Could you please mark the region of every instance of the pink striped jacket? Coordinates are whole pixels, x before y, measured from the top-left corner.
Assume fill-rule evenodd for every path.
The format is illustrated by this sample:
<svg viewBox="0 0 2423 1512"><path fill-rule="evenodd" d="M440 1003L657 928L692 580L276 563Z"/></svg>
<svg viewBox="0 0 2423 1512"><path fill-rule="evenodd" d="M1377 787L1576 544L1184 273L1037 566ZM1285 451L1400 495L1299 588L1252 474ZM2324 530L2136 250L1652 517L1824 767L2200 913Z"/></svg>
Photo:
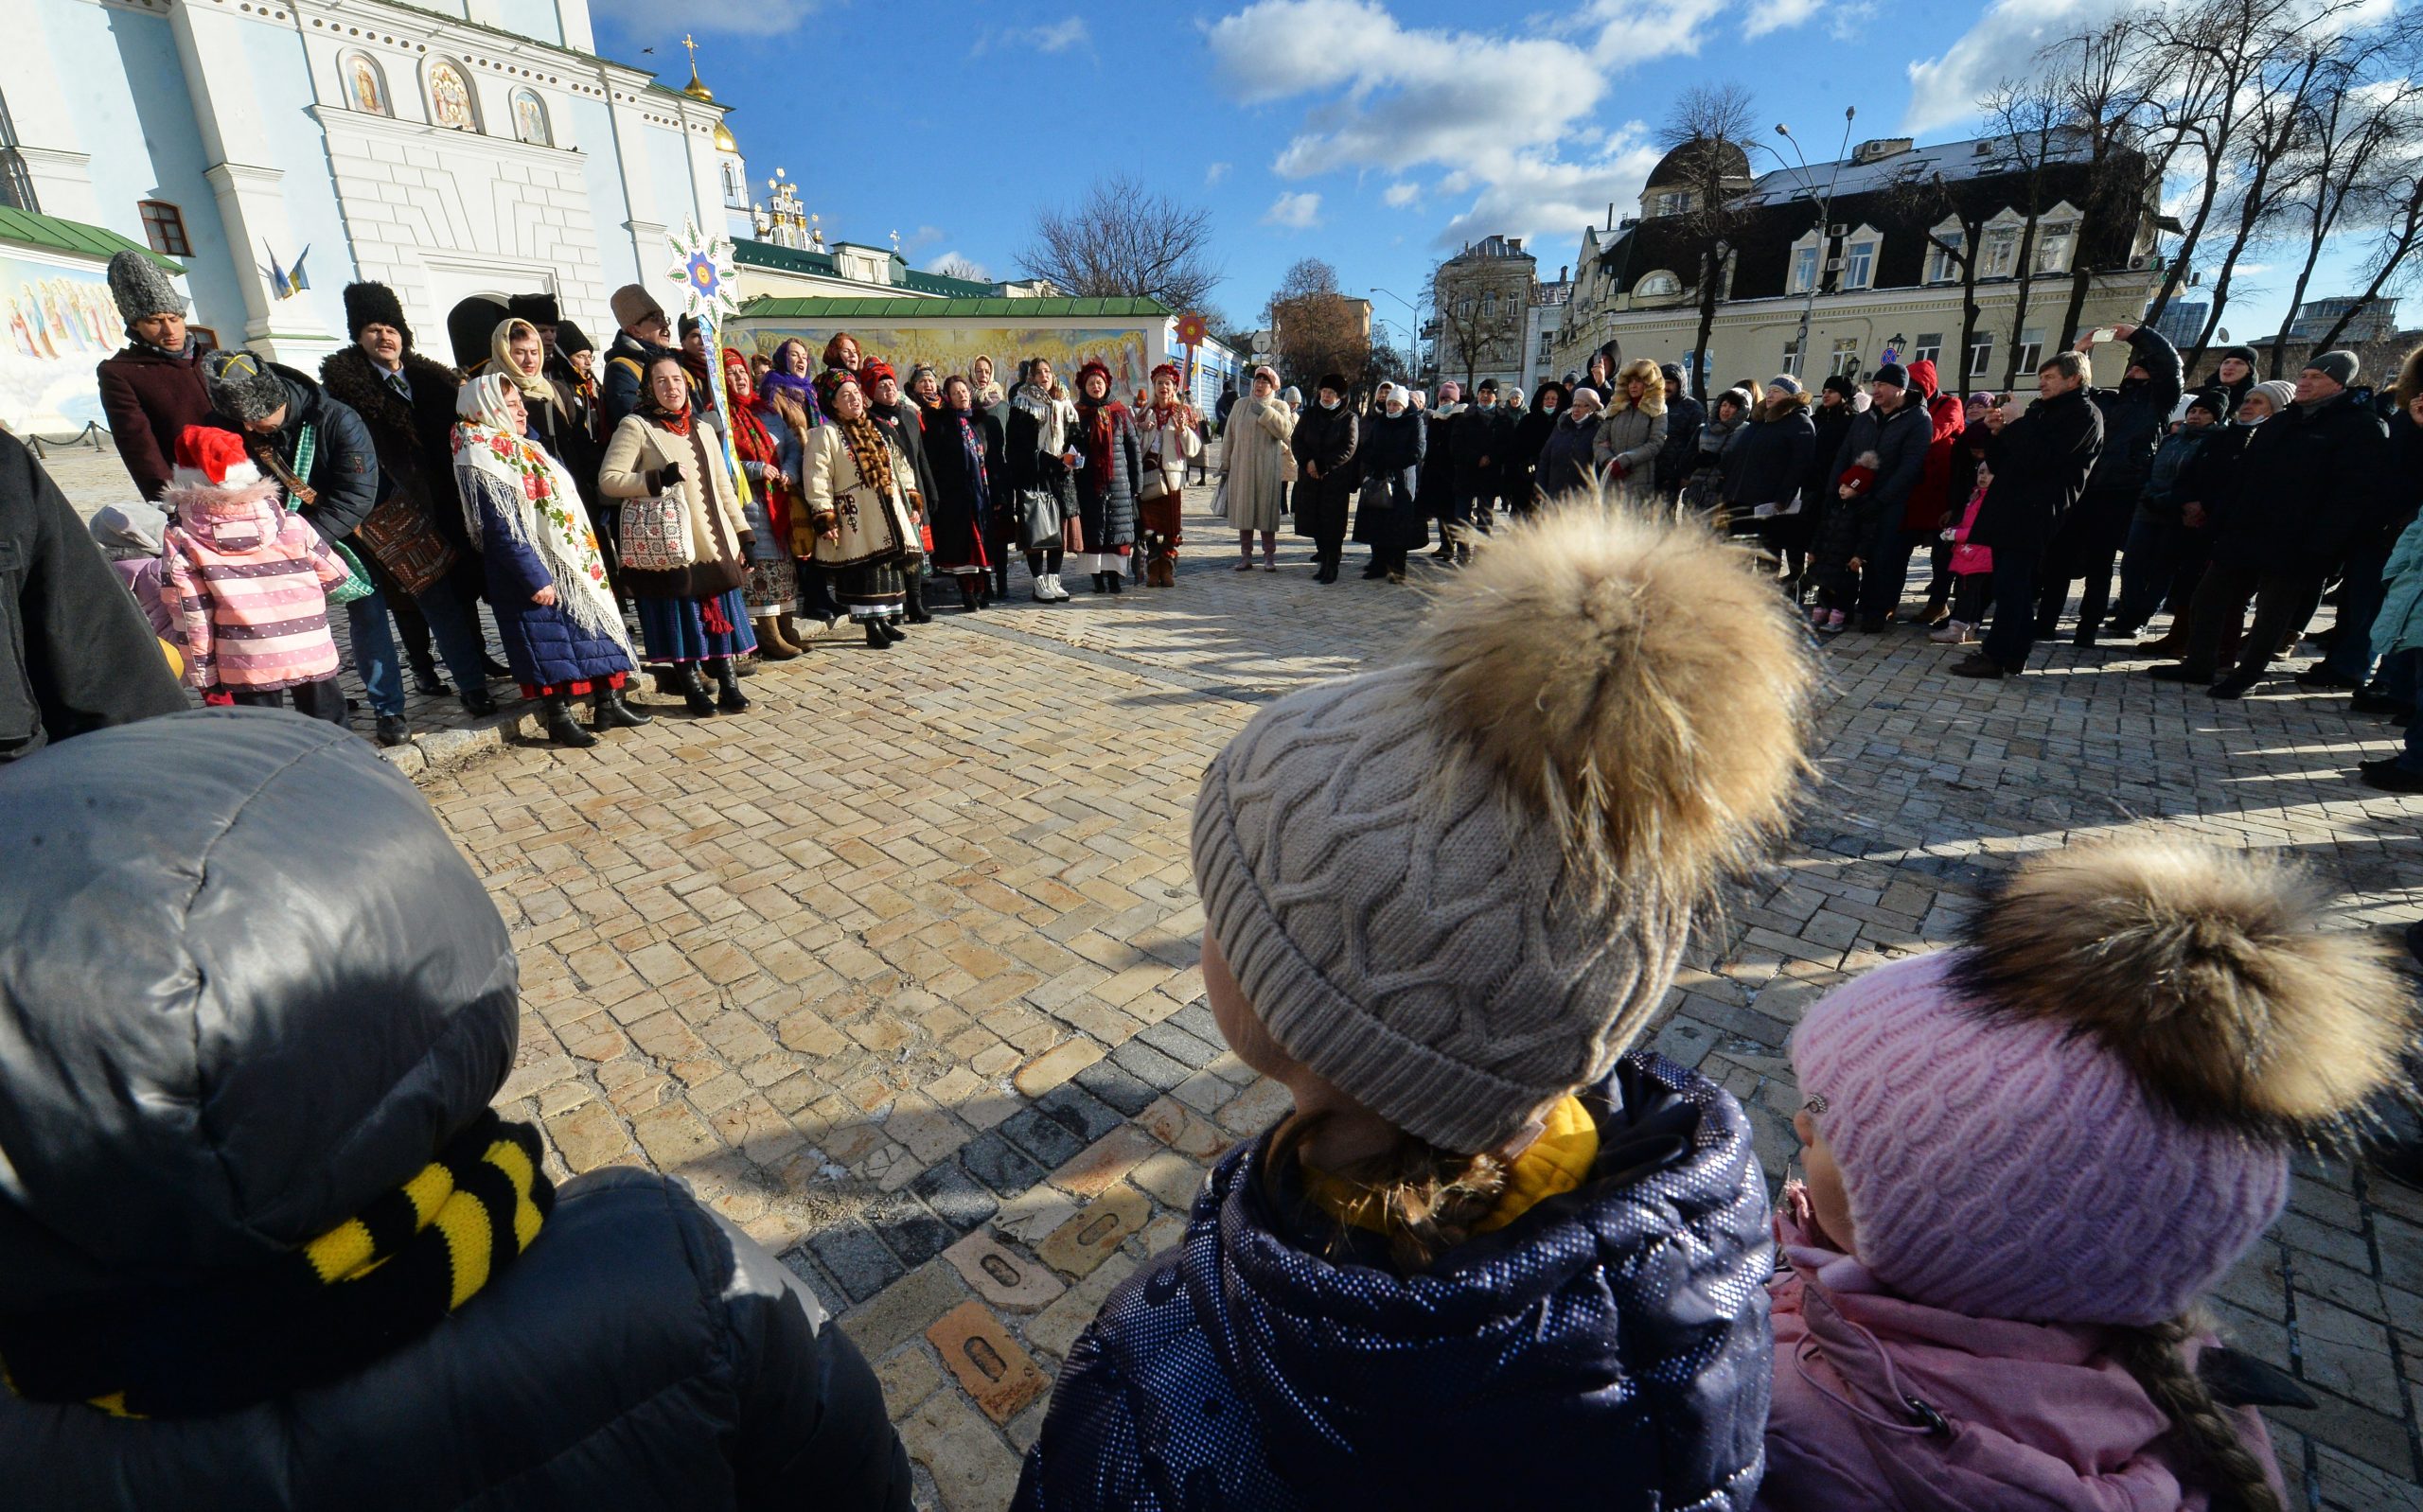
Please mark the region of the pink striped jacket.
<svg viewBox="0 0 2423 1512"><path fill-rule="evenodd" d="M163 553L164 596L174 608L191 683L198 689L279 689L324 679L336 674L340 660L328 625L326 589L347 580L347 567L304 519L280 508L278 484L266 480L241 488L174 484L163 491L162 501L175 510Z"/></svg>

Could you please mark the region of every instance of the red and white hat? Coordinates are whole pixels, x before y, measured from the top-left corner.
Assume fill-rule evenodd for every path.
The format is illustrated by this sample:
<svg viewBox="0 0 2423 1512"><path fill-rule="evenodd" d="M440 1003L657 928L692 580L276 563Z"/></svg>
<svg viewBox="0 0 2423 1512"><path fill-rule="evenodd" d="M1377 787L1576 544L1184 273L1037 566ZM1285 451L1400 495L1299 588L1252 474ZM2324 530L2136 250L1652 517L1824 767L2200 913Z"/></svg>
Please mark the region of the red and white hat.
<svg viewBox="0 0 2423 1512"><path fill-rule="evenodd" d="M178 485L235 489L247 488L261 482L259 470L249 455L243 438L233 431L191 424L181 432L176 443L172 482Z"/></svg>

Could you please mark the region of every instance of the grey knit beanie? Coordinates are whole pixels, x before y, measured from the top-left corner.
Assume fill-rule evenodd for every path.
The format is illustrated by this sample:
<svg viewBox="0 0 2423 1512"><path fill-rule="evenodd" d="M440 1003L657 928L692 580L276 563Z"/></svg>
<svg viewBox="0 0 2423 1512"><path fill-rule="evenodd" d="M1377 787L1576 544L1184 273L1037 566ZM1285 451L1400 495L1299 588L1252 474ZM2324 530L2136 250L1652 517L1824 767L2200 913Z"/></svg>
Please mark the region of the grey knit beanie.
<svg viewBox="0 0 2423 1512"><path fill-rule="evenodd" d="M2343 348L2318 354L2306 361L2305 368L2321 372L2343 388L2354 384L2360 371L2360 359L2357 353Z"/></svg>
<svg viewBox="0 0 2423 1512"><path fill-rule="evenodd" d="M1451 1152L1473 1153L1499 1146L1555 1098L1602 1078L1670 987L1698 907L1721 876L1745 869L1783 827L1805 767L1803 729L1814 665L1783 600L1755 573L1750 553L1722 543L1706 530L1587 500L1498 537L1447 587L1401 664L1300 692L1265 707L1209 765L1194 812L1192 851L1209 929L1262 1024L1288 1054L1396 1126Z"/></svg>
<svg viewBox="0 0 2423 1512"><path fill-rule="evenodd" d="M204 362L205 392L214 410L222 417L243 427L266 419L290 401L286 386L271 369L267 360L245 349L211 353Z"/></svg>
<svg viewBox="0 0 2423 1512"><path fill-rule="evenodd" d="M128 248L113 255L107 266L108 285L122 318L129 323L163 313L185 314L188 304L178 291L168 272L148 254Z"/></svg>

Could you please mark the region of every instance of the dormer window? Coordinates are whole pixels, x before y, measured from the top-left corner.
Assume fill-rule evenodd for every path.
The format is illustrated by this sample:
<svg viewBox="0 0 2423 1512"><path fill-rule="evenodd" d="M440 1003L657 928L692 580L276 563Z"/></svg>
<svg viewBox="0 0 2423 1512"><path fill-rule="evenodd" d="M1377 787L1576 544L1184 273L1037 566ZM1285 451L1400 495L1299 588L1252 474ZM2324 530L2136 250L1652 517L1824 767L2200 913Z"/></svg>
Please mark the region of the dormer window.
<svg viewBox="0 0 2423 1512"><path fill-rule="evenodd" d="M1869 228L1864 227L1847 241L1843 261L1843 275L1839 287L1848 290L1863 290L1872 287L1881 242Z"/></svg>
<svg viewBox="0 0 2423 1512"><path fill-rule="evenodd" d="M1678 276L1671 271L1659 270L1647 274L1636 283L1633 293L1638 298L1661 298L1678 296L1682 291L1682 286Z"/></svg>

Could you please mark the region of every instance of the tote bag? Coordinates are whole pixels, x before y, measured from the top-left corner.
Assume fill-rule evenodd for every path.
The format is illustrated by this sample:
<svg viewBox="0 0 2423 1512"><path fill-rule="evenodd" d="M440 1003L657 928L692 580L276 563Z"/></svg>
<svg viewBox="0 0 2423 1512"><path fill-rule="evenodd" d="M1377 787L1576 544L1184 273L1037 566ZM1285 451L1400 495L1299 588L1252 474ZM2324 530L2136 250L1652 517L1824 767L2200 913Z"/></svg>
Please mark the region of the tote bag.
<svg viewBox="0 0 2423 1512"><path fill-rule="evenodd" d="M620 558L623 566L657 572L690 567L696 556L687 501L678 483L673 491L626 500L622 505L620 524ZM657 451L660 466L666 460Z"/></svg>

